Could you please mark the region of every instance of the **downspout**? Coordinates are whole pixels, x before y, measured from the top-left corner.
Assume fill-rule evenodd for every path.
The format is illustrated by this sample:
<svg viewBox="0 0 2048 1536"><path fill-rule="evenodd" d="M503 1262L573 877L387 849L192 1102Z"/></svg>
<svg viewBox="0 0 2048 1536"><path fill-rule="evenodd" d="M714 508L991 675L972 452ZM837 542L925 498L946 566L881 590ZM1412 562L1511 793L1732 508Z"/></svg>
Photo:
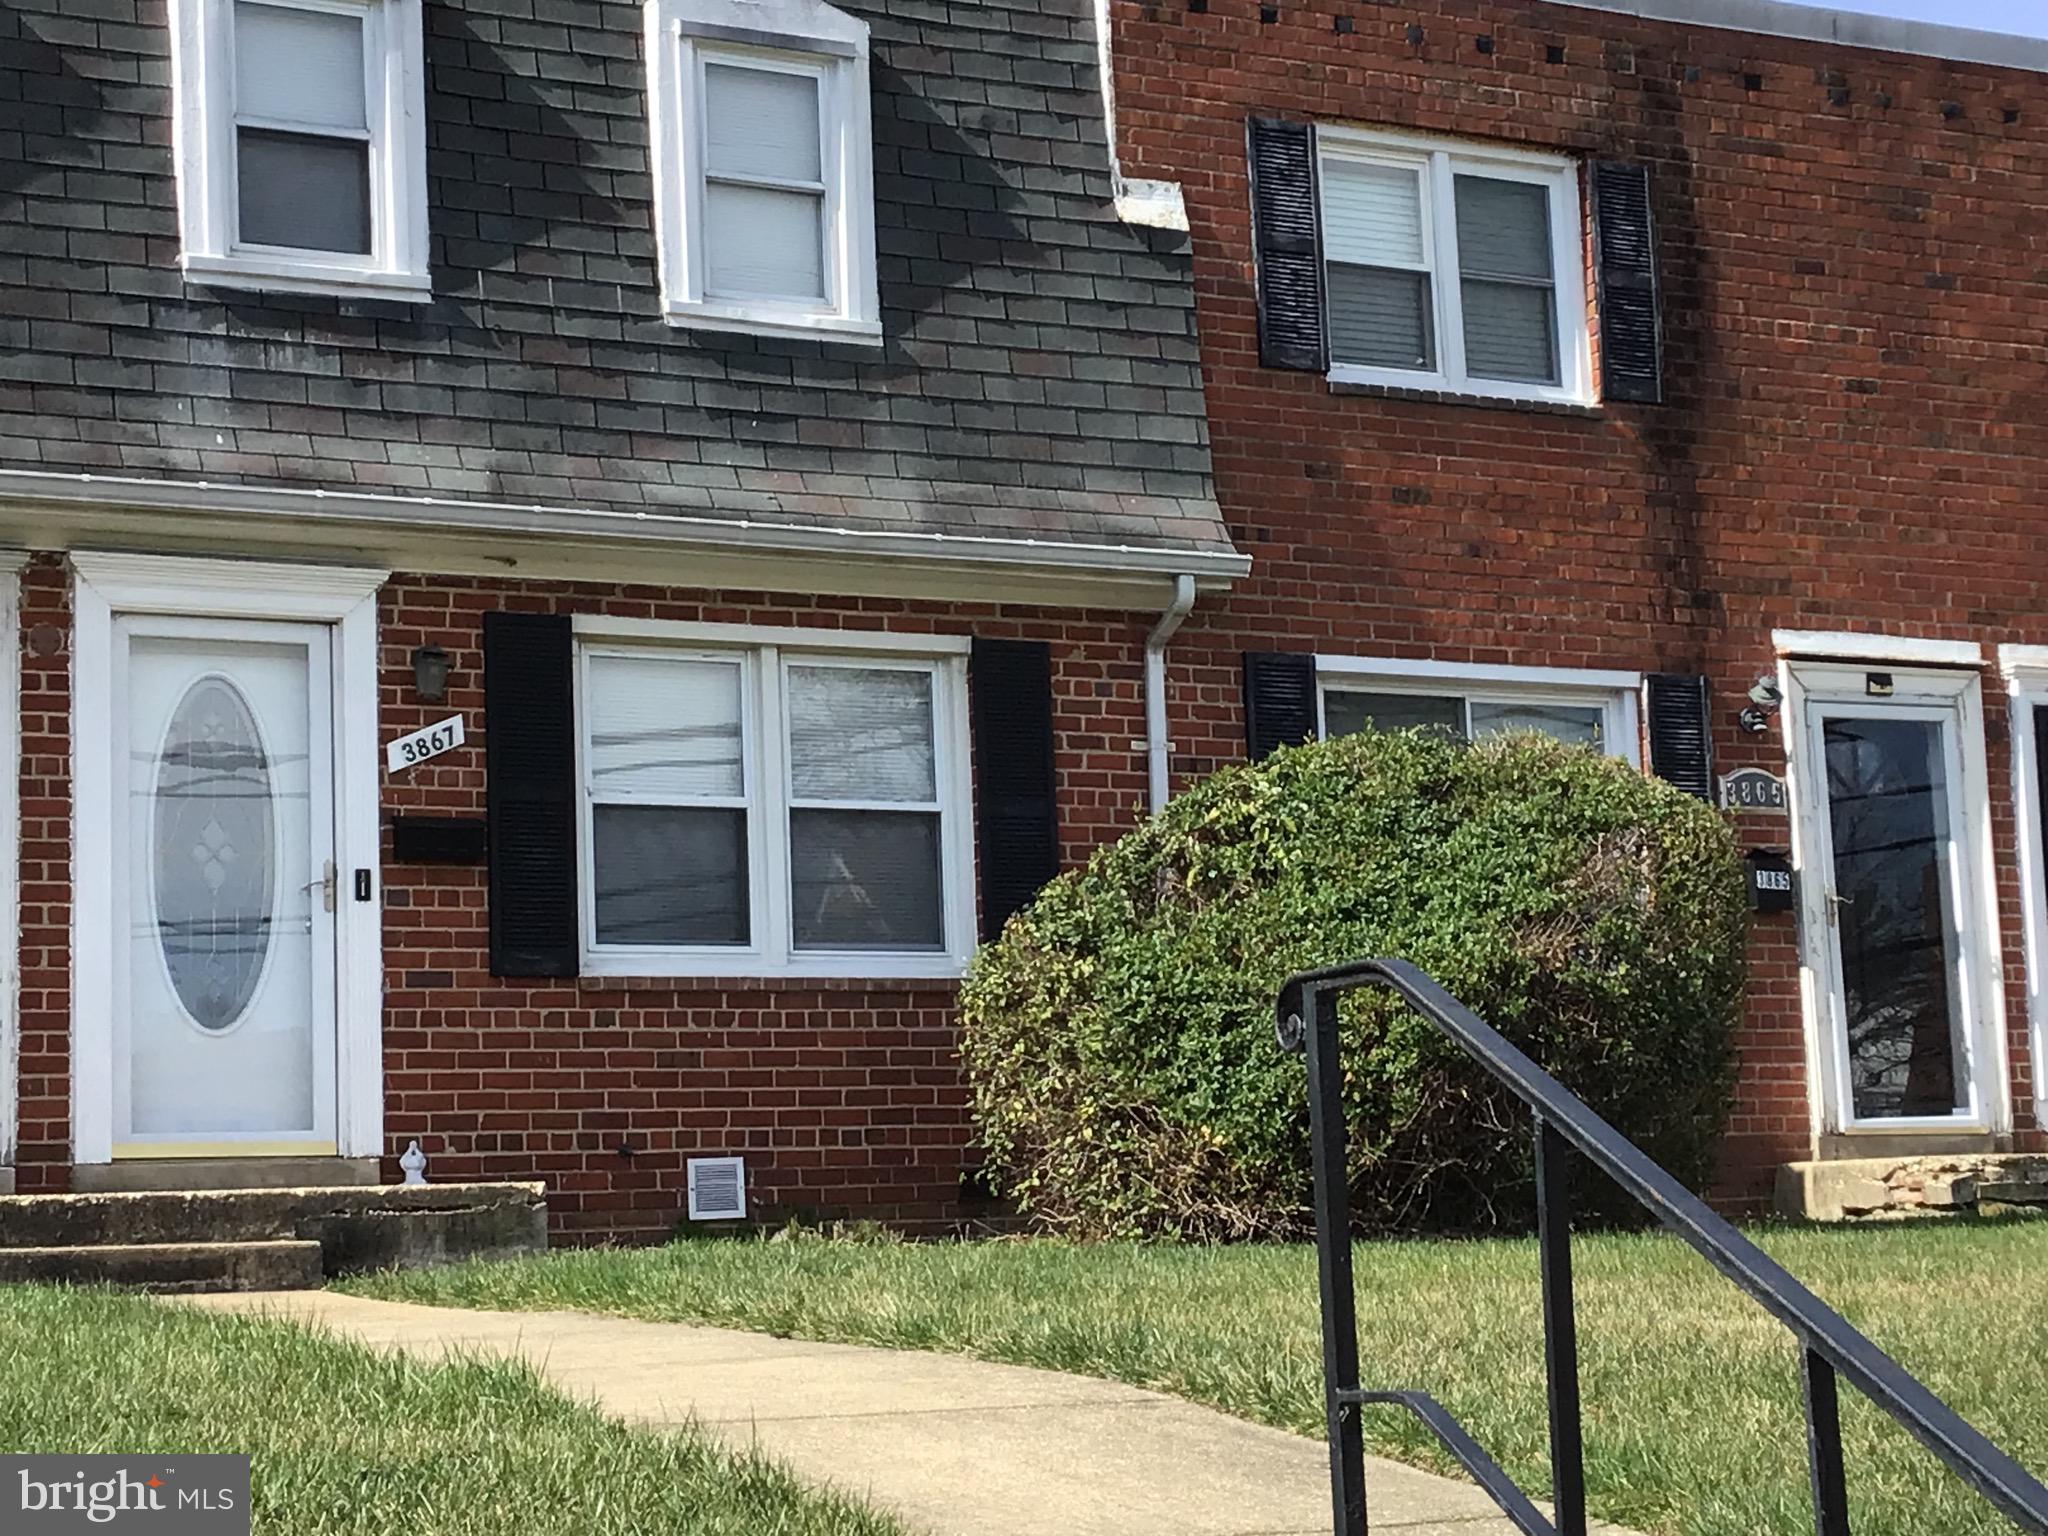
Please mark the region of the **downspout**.
<svg viewBox="0 0 2048 1536"><path fill-rule="evenodd" d="M1149 794L1150 811L1154 816L1163 810L1169 797L1169 763L1170 749L1166 692L1165 649L1195 604L1196 588L1194 576L1183 573L1175 578L1174 596L1147 637L1144 653Z"/></svg>

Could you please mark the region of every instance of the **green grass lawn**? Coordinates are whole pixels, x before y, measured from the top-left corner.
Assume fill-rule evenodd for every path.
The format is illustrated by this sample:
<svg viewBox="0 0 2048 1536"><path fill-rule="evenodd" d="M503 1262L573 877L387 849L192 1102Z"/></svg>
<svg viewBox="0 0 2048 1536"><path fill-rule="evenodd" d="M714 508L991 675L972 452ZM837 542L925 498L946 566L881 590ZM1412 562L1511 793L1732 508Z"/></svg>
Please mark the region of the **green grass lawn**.
<svg viewBox="0 0 2048 1536"><path fill-rule="evenodd" d="M522 1364L464 1363L431 1367L377 1354L286 1324L215 1315L102 1291L0 1286L0 1451L65 1453L230 1452L251 1454L254 1530L281 1536L680 1536L902 1536L899 1526L839 1499L807 1490L764 1462L730 1456L698 1437L631 1431L561 1397Z"/></svg>
<svg viewBox="0 0 2048 1536"><path fill-rule="evenodd" d="M685 1242L652 1251L568 1251L529 1261L374 1277L351 1288L392 1299L519 1310L566 1308L907 1348L957 1351L1146 1385L1308 1435L1320 1435L1320 1352L1313 1252L1305 1247L1078 1246L1042 1240L922 1245L813 1241ZM1789 1335L1681 1245L1659 1236L1597 1236L1576 1242L1591 1500L1596 1514L1665 1536L1800 1536L1812 1530L1795 1352ZM2048 1221L1760 1232L1762 1245L2032 1470L2048 1469ZM1362 1244L1357 1255L1364 1379L1369 1385L1432 1390L1528 1489L1548 1486L1536 1257L1528 1241ZM2012 1530L1862 1399L1845 1389L1845 1439L1857 1536L1970 1536ZM1375 1450L1441 1468L1419 1431L1380 1410L1367 1420Z"/></svg>

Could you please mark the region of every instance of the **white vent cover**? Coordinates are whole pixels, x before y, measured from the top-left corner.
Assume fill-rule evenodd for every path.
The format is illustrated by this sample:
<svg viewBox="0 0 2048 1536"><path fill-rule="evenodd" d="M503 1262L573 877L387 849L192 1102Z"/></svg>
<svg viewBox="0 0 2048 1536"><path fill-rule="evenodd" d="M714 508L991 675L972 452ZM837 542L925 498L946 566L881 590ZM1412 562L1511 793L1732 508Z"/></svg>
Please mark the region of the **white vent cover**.
<svg viewBox="0 0 2048 1536"><path fill-rule="evenodd" d="M744 1219L746 1214L744 1158L728 1157L687 1159L686 1166L688 1193L687 1218L698 1221Z"/></svg>

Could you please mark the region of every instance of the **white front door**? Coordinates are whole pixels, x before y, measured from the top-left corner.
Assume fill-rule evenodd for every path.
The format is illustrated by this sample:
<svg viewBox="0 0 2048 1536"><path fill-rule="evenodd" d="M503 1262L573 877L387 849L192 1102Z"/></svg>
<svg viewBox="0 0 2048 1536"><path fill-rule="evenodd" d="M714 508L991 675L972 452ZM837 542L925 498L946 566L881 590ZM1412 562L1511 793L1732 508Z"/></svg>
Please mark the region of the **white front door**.
<svg viewBox="0 0 2048 1536"><path fill-rule="evenodd" d="M131 617L113 624L114 709L113 1150L117 1157L331 1154L336 1150L336 873L331 630L321 624Z"/></svg>
<svg viewBox="0 0 2048 1536"><path fill-rule="evenodd" d="M1793 668L1794 722L1811 1025L1816 1028L1822 1126L1829 1131L1991 1130L1997 1117L2002 1056L1997 1044L1995 919L1985 886L1988 837L1980 694L1975 674L1902 672L1832 666Z"/></svg>

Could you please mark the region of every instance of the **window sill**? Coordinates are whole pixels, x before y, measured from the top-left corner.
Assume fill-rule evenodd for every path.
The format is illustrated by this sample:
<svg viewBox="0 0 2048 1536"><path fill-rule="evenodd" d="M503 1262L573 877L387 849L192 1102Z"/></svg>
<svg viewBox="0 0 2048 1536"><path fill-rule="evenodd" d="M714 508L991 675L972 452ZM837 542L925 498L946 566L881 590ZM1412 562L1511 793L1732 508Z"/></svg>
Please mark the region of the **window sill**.
<svg viewBox="0 0 2048 1536"><path fill-rule="evenodd" d="M430 279L427 273L371 271L357 268L245 256L217 256L185 254L180 261L188 282L203 286L278 293L302 294L408 303L429 303L433 298Z"/></svg>
<svg viewBox="0 0 2048 1536"><path fill-rule="evenodd" d="M1377 398L1518 412L1530 412L1597 420L1605 414L1599 405L1557 397L1480 393L1393 384L1347 376L1333 370L1327 377L1331 395Z"/></svg>
<svg viewBox="0 0 2048 1536"><path fill-rule="evenodd" d="M575 985L582 994L695 994L743 991L756 993L817 992L860 994L881 991L923 994L946 999L953 997L962 982L960 973L936 976L801 975L788 972L770 972L687 975L648 974L644 969L632 974L587 973L577 978Z"/></svg>
<svg viewBox="0 0 2048 1536"><path fill-rule="evenodd" d="M965 976L966 959L951 955L824 954L777 964L746 955L713 953L700 956L664 955L636 952L620 954L585 953L580 964L580 982L601 987L622 985L666 987L788 982L814 985L824 980L853 987L908 981L957 983Z"/></svg>
<svg viewBox="0 0 2048 1536"><path fill-rule="evenodd" d="M689 304L670 301L664 308L664 318L671 327L775 337L832 341L880 347L883 339L880 321L848 318L836 315L805 315L793 317L786 311L714 304Z"/></svg>

